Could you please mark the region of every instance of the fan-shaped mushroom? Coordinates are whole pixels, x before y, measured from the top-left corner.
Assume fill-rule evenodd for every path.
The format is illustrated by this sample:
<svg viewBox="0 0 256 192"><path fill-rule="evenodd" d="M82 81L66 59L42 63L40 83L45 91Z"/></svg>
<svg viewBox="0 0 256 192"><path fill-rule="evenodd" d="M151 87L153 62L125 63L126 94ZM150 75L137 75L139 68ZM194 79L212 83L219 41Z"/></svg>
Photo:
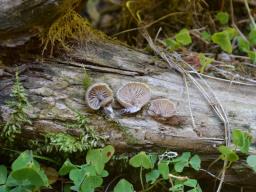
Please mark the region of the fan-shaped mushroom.
<svg viewBox="0 0 256 192"><path fill-rule="evenodd" d="M125 113L134 113L139 111L143 106L149 102L151 96L150 89L146 84L138 82L131 82L129 83L128 83L122 87L117 91L117 99L120 104L125 108L120 112Z"/></svg>
<svg viewBox="0 0 256 192"><path fill-rule="evenodd" d="M87 89L87 90L85 98L88 105L91 109L96 110L100 109L102 107L106 113L112 117L113 117L113 110L111 104L113 100L113 93L110 87L105 83L96 83L92 85Z"/></svg>
<svg viewBox="0 0 256 192"><path fill-rule="evenodd" d="M168 118L173 116L176 112L176 107L174 103L168 99L164 98L160 98L162 99L156 99L151 101L148 110L148 114L154 117L164 118Z"/></svg>

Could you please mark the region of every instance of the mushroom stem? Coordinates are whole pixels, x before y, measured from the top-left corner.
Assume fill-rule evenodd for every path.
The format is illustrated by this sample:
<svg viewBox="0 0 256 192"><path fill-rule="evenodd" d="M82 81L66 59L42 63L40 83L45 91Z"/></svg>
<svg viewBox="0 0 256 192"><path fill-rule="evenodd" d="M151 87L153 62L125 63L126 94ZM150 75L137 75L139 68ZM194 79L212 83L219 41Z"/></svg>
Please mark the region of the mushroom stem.
<svg viewBox="0 0 256 192"><path fill-rule="evenodd" d="M120 114L135 113L139 111L140 111L141 107L132 106L132 107L125 108L120 110Z"/></svg>
<svg viewBox="0 0 256 192"><path fill-rule="evenodd" d="M114 112L111 103L110 105L103 107L103 110L105 114L109 117L113 119L115 117L115 113Z"/></svg>

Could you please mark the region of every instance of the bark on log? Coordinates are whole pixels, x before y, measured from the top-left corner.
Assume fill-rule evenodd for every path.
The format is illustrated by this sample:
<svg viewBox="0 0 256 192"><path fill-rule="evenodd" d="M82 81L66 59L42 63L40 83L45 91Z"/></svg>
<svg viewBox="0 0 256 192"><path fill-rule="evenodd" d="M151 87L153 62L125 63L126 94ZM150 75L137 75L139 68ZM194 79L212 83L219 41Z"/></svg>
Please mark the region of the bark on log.
<svg viewBox="0 0 256 192"><path fill-rule="evenodd" d="M64 57L57 59L44 59L44 62L34 62L23 66L23 71L20 76L29 96L29 100L34 105L31 114L33 118L33 125L24 127L30 134L21 136L30 137L49 132L70 132L65 126L66 122L74 120L74 113L70 108L80 111L88 116L93 127L103 136L107 137L109 143L115 146L117 150L128 149L165 149L179 151L189 151L204 154L206 158L205 162L215 160L217 146L224 143L224 128L222 123L214 113L195 86L189 82L189 90L192 114L195 120L196 127L192 126L190 111L186 90L182 77L174 71L169 70L163 62L156 58L120 45L105 43L92 43L78 46ZM105 117L103 113L96 113L88 108L84 101L85 91L82 84L84 72L83 68L87 68L94 82L104 82L110 85L115 94L119 87L130 81L136 81L143 82L149 85L152 91L152 98L165 97L170 99L177 104L178 113L176 120L166 123L156 121L147 115L145 107L140 113L133 115L119 115L114 119L118 124ZM228 114L231 128L238 128L249 131L256 137L256 102L255 98L256 92L255 86L249 86L232 84L219 80L206 79ZM0 122L8 120L5 103L9 98L10 91L14 81L14 76L10 76L10 71L5 70L0 77ZM255 175L244 166L231 168L230 177L225 178L227 182L255 186L253 179ZM237 170L242 170L241 174L245 175L242 180L240 175L236 176ZM255 153L255 142L250 151ZM114 110L120 109L117 103ZM123 132L124 127L129 134Z"/></svg>

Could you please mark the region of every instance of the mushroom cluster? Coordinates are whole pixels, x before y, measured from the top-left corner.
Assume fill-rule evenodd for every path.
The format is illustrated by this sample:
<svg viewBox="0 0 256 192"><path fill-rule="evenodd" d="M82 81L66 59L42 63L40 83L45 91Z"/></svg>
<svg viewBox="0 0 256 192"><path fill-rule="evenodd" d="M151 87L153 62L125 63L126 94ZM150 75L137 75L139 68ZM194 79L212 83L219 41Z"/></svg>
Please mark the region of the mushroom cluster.
<svg viewBox="0 0 256 192"><path fill-rule="evenodd" d="M121 113L135 113L141 110L143 106L144 106L150 101L151 97L151 92L149 86L144 83L138 82L130 82L118 89L116 96L118 102L124 107L121 111ZM95 83L89 87L86 93L86 101L89 107L94 110L98 110L102 107L106 114L113 118L114 114L112 107L113 97L113 93L110 87L105 83ZM174 103L168 99L164 98L156 99L151 101L148 108L147 113L151 116L157 118L168 118L174 116L176 112L176 107Z"/></svg>

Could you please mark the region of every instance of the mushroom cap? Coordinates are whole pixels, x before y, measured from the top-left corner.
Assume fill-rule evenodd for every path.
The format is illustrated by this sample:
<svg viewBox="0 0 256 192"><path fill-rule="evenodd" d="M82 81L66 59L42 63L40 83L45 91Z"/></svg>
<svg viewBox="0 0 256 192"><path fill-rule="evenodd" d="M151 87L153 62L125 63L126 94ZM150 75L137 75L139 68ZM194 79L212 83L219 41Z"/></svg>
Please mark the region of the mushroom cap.
<svg viewBox="0 0 256 192"><path fill-rule="evenodd" d="M96 110L100 109L100 108L105 106L109 104L113 101L113 93L110 87L105 83L96 83L92 85L87 89L87 90L85 98L88 105L91 109Z"/></svg>
<svg viewBox="0 0 256 192"><path fill-rule="evenodd" d="M136 108L135 112L139 111L144 105L148 103L151 97L150 88L146 84L138 82L130 82L121 87L117 92L117 99L120 104L127 109L131 109ZM134 109L133 111L130 112L134 112Z"/></svg>
<svg viewBox="0 0 256 192"><path fill-rule="evenodd" d="M156 99L151 101L148 110L148 114L152 116L155 116L167 118L173 116L176 112L176 107L174 103L168 99L164 98L160 98L162 99Z"/></svg>

